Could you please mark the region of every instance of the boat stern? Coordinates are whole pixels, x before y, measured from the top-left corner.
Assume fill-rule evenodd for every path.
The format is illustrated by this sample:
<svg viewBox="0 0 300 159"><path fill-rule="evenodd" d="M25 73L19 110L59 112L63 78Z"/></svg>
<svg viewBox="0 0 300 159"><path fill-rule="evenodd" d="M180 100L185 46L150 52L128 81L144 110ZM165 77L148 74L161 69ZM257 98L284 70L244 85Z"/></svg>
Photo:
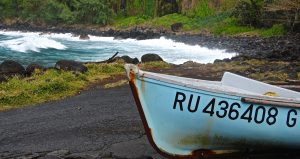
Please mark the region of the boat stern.
<svg viewBox="0 0 300 159"><path fill-rule="evenodd" d="M133 64L125 64L124 67L126 71L126 74L129 80L132 81L136 74L137 75L139 71L139 70L138 66L137 66Z"/></svg>

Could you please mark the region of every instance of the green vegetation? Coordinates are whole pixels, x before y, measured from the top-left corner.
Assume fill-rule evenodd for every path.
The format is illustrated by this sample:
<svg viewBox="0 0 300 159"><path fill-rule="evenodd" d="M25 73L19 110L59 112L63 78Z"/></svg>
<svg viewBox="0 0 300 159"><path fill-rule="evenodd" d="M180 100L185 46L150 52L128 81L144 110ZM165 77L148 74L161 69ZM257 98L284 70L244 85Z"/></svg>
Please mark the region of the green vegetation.
<svg viewBox="0 0 300 159"><path fill-rule="evenodd" d="M266 37L277 36L285 35L286 31L283 25L281 24L277 24L270 28L263 28L259 29L254 27L248 26L240 26L237 24L237 20L234 18L227 18L220 22L218 26L213 26L212 32L216 35L253 35Z"/></svg>
<svg viewBox="0 0 300 159"><path fill-rule="evenodd" d="M183 31L196 32L207 32L211 33L215 35L221 35L238 36L242 35L253 36L261 36L265 37L276 36L284 35L287 31L283 24L276 24L270 28L261 28L255 27L260 24L260 19L262 7L264 5L263 1L259 0L255 1L241 1L240 5L245 5L247 8L241 9L235 5L238 5L236 0L230 0L225 2L221 2L220 6L213 7L210 1L202 0L195 4L195 6L189 9L185 10L182 7L181 13L177 13L169 14L163 16L157 17L152 18L148 16L134 16L123 18L118 19L114 21L112 25L117 28L121 29L126 28L133 26L145 26L150 27L163 28L170 31L170 26L175 23L183 23Z"/></svg>
<svg viewBox="0 0 300 159"><path fill-rule="evenodd" d="M115 25L114 23L114 27L116 27L120 29L127 28L132 26L136 26L144 23L147 22L147 21L149 18L145 16L134 16L130 17L122 18L117 19Z"/></svg>
<svg viewBox="0 0 300 159"><path fill-rule="evenodd" d="M156 27L162 27L166 29L170 29L170 26L175 23L182 22L180 23L187 24L189 21L191 19L186 16L180 14L174 13L175 14L171 14L160 17L155 17L157 18L152 19L148 22L145 24L148 25Z"/></svg>
<svg viewBox="0 0 300 159"><path fill-rule="evenodd" d="M254 26L259 26L261 18L262 10L263 10L264 0L246 0L242 1L239 1L234 9L232 13L235 18L237 19L238 23L242 25Z"/></svg>
<svg viewBox="0 0 300 159"><path fill-rule="evenodd" d="M115 27L121 29L127 28L133 26L149 26L153 27L162 28L169 30L171 25L175 23L179 23L179 22L183 24L183 31L189 31L196 32L207 31L215 35L225 35L234 36L239 35L260 36L267 37L276 36L280 36L286 34L286 30L282 24L277 24L270 28L261 28L261 29L249 26L241 26L237 24L237 19L233 18L227 13L222 13L214 16L210 16L205 18L198 18L200 17L193 18L180 14L175 13L151 19L148 17L129 17L115 21L113 25Z"/></svg>
<svg viewBox="0 0 300 159"><path fill-rule="evenodd" d="M124 74L123 64L119 63L115 63L111 64L87 64L88 72L82 74L80 73L68 72L51 69L43 72L37 70L32 77L23 78L17 77L10 78L8 82L0 83L0 111L6 110L19 107L40 103L47 101L60 99L69 96L76 94L89 85L114 75Z"/></svg>
<svg viewBox="0 0 300 159"><path fill-rule="evenodd" d="M241 26L237 25L237 20L234 18L229 18L229 17L223 20L223 21L219 23L219 25L213 27L213 32L217 35L235 35L243 33L255 32L257 30L253 27L245 26Z"/></svg>
<svg viewBox="0 0 300 159"><path fill-rule="evenodd" d="M182 31L195 32L202 32L211 33L217 35L228 35L232 36L239 35L249 35L262 36L266 37L283 35L289 30L293 30L299 23L299 10L300 2L296 0L278 0L274 1L252 0L216 0L212 1L206 0L195 0L191 1L175 0L166 1L164 0L79 0L43 0L43 4L38 0L0 0L0 20L6 23L23 22L28 22L40 25L72 25L76 27L78 24L91 25L97 27L97 25L105 25L114 27L118 29L125 29L137 26L163 28L169 30L171 25L175 23L182 23L183 27ZM268 28L262 28L264 21L268 20L268 17L264 16L277 11L283 12L283 16L277 15L280 20L267 22Z"/></svg>
<svg viewBox="0 0 300 159"><path fill-rule="evenodd" d="M288 74L286 72L276 71L269 71L271 72L257 73L252 73L249 77L257 80L264 81L284 81L288 79Z"/></svg>
<svg viewBox="0 0 300 159"><path fill-rule="evenodd" d="M210 16L215 15L216 10L215 9L215 8L209 6L209 0L202 0L198 2L194 7L189 10L183 12L183 14L189 17L193 17L191 18L197 17L204 18Z"/></svg>
<svg viewBox="0 0 300 159"><path fill-rule="evenodd" d="M273 27L268 29L264 29L261 31L261 35L265 37L278 36L284 35L287 31L286 30L282 24L275 24L277 25L273 25Z"/></svg>
<svg viewBox="0 0 300 159"><path fill-rule="evenodd" d="M60 99L77 94L92 85L100 82L104 88L109 88L118 87L127 84L127 81L124 75L125 71L123 66L125 62L119 61L117 63L105 64L87 64L88 70L86 73L81 74L81 73L61 71L53 69L50 69L44 72L36 70L33 76L24 78L16 77L11 78L8 82L0 83L0 111L12 109L44 102L48 101ZM297 73L297 77L290 77L288 69L291 65L291 62L273 61L260 60L252 59L253 60L222 62L210 64L197 65L194 73L202 77L216 79L220 79L225 71L236 73L258 80L268 82L277 81L281 82L290 79L296 79L300 80L300 72ZM185 73L184 69L174 72L174 65L164 62L147 62L139 65L141 69L153 71L154 70L164 70L166 74L184 75ZM189 67L188 65L183 67Z"/></svg>
<svg viewBox="0 0 300 159"><path fill-rule="evenodd" d="M108 89L109 88L113 88L122 86L128 84L128 80L123 79L116 82L110 83L104 85L104 88Z"/></svg>
<svg viewBox="0 0 300 159"><path fill-rule="evenodd" d="M2 111L40 103L48 101L56 100L60 99L77 94L89 86L99 82L125 74L124 63L123 61L119 61L115 63L105 64L86 64L88 71L84 73L62 71L54 69L50 69L44 72L39 70L35 70L34 74L30 77L23 78L16 76L11 78L6 82L0 83L0 111ZM141 63L141 67L145 69L161 68L162 69L169 68L172 66L170 64L163 62L150 62L142 64ZM109 81L109 83L104 84L103 88L109 88L118 87L127 84L128 80L124 79L125 76L115 82Z"/></svg>
<svg viewBox="0 0 300 159"><path fill-rule="evenodd" d="M170 68L172 65L163 61L155 61L153 62L149 62L143 63L139 65L142 69L156 69L154 68L165 69Z"/></svg>
<svg viewBox="0 0 300 159"><path fill-rule="evenodd" d="M254 59L250 60L239 61L223 62L218 62L213 64L209 64L197 66L197 70L202 70L199 73L200 76L207 77L207 76L213 79L220 79L223 75L223 73L227 71L235 73L240 74L247 77L261 81L268 82L274 81L281 82L282 82L288 79L293 79L294 77L288 75L292 72L288 71L288 67L289 68L291 63L289 62L277 61L273 61L261 60Z"/></svg>
<svg viewBox="0 0 300 159"><path fill-rule="evenodd" d="M76 23L80 23L87 24L85 23L94 24L107 24L112 13L113 13L109 6L110 6L110 2L107 0L75 0L71 1L67 0L43 0L42 2L39 0L0 0L0 18L5 20L10 19L15 19L32 22L38 23L55 24L62 23L71 24Z"/></svg>

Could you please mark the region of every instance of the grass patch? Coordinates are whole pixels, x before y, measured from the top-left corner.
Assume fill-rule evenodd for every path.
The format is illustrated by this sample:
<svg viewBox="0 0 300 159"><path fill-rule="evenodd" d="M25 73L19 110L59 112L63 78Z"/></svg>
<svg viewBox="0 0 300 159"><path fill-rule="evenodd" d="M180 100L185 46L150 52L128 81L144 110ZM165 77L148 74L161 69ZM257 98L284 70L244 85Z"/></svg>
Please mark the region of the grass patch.
<svg viewBox="0 0 300 159"><path fill-rule="evenodd" d="M144 23L150 18L146 16L131 16L133 17L120 18L116 20L113 24L114 27L119 28L124 28L122 29L127 28L133 26L139 25Z"/></svg>
<svg viewBox="0 0 300 159"><path fill-rule="evenodd" d="M275 82L273 81L280 82L284 81L287 79L293 79L293 77L289 76L289 70L290 62L280 61L269 61L265 60L251 59L252 60L239 61L223 62L219 62L211 64L207 64L199 66L197 69L202 71L199 74L200 76L212 78L213 77L216 79L221 79L221 78L226 71L242 75L243 76L247 77L261 81L270 82Z"/></svg>
<svg viewBox="0 0 300 159"><path fill-rule="evenodd" d="M104 88L108 89L109 88L113 88L122 86L128 84L128 80L119 80L119 81L111 83L106 84L105 83Z"/></svg>
<svg viewBox="0 0 300 159"><path fill-rule="evenodd" d="M214 72L218 72L231 71L235 72L238 71L244 71L248 69L249 67L249 65L245 65L241 64L238 62L232 62L228 63L226 62L223 62L219 63L213 64L213 67L210 69Z"/></svg>
<svg viewBox="0 0 300 159"><path fill-rule="evenodd" d="M286 31L283 25L279 24L275 24L277 25L273 25L272 28L266 29L261 30L261 35L265 37L277 36L281 36L287 33L286 32Z"/></svg>
<svg viewBox="0 0 300 159"><path fill-rule="evenodd" d="M148 26L161 27L166 29L170 29L170 26L175 23L180 23L178 22L185 24L189 22L190 20L191 19L186 16L180 14L174 13L175 14L170 14L160 17L158 17L154 18L146 23L144 24Z"/></svg>
<svg viewBox="0 0 300 159"><path fill-rule="evenodd" d="M163 61L152 61L154 62L149 62L143 63L140 65L141 69L153 69L155 68L166 69L171 67L171 64L167 63Z"/></svg>
<svg viewBox="0 0 300 159"><path fill-rule="evenodd" d="M88 70L87 72L82 74L78 73L62 71L51 69L44 72L36 72L30 77L24 78L14 77L8 80L8 82L0 83L0 111L16 108L28 105L31 105L47 101L56 100L77 94L80 91L86 87L90 84L95 82L109 77L114 75L123 74L124 72L123 64L115 63L110 64L87 64Z"/></svg>
<svg viewBox="0 0 300 159"><path fill-rule="evenodd" d="M259 73L253 73L248 77L261 81L267 81L265 82L272 81L286 81L284 80L288 79L288 74L284 72L283 72L269 71L271 72Z"/></svg>
<svg viewBox="0 0 300 159"><path fill-rule="evenodd" d="M223 21L219 22L219 25L214 25L212 28L212 32L216 35L235 35L243 33L249 33L255 31L256 29L252 27L243 26L239 26L238 27L237 22L235 18L226 17Z"/></svg>
<svg viewBox="0 0 300 159"><path fill-rule="evenodd" d="M231 17L230 11L224 11L220 13L216 13L213 9L205 8L208 4L199 5L200 8L204 8L204 10L199 9L195 8L195 9L182 14L177 14L177 13L165 15L166 16L152 18L147 16L136 16L124 18L117 19L113 25L113 26L118 28L125 29L134 26L144 26L158 28L163 28L167 30L171 30L171 25L175 23L183 23L183 31L198 32L203 32L201 31L209 32L215 35L240 36L259 36L266 37L279 36L283 35L287 33L283 25L279 24L275 25L271 28L267 29L263 28L256 28L249 26L242 26L238 25L236 18Z"/></svg>
<svg viewBox="0 0 300 159"><path fill-rule="evenodd" d="M201 0L203 1L199 1L198 3L193 9L186 11L188 12L183 13L189 17L199 17L204 18L215 14L215 9L209 6L209 0Z"/></svg>

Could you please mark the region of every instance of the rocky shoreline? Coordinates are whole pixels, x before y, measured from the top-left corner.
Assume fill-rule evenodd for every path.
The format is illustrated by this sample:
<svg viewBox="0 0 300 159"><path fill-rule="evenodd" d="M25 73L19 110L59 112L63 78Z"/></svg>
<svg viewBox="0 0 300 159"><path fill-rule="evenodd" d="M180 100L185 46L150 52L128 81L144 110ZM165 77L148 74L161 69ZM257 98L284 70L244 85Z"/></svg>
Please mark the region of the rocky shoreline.
<svg viewBox="0 0 300 159"><path fill-rule="evenodd" d="M263 37L221 37L212 36L200 35L202 36L196 35L169 35L168 37L176 41L194 45L197 44L211 48L225 49L231 52L237 52L239 56L233 57L233 60L252 59L260 59L282 61L295 61L300 60L300 34L287 34L287 35L279 37L261 38Z"/></svg>
<svg viewBox="0 0 300 159"><path fill-rule="evenodd" d="M181 32L174 32L170 30L166 30L154 28L132 27L131 29L123 30L102 27L98 28L62 26L40 26L27 23L15 23L10 25L2 24L0 22L0 29L2 29L17 31L23 31L53 33L71 33L75 35L90 35L108 37L114 37L117 39L122 39L131 38L139 40L158 38L163 36L170 39L192 45L199 45L214 49L224 49L230 52L236 52L237 56L231 59L237 61L248 59L262 59L274 61L295 61L300 60L300 44L299 46L300 36L299 32L294 34L290 33L284 36L267 38L252 36L237 36L233 37L227 36L216 36L204 34L192 34ZM227 62L229 59L225 59Z"/></svg>
<svg viewBox="0 0 300 159"><path fill-rule="evenodd" d="M80 73L84 73L88 71L88 68L83 64L94 63L110 63L114 62L121 61L125 63L137 64L141 62L143 63L150 62L154 62L163 61L163 60L159 55L155 54L145 54L141 57L141 61L140 62L138 58L132 58L128 56L118 56L117 57L118 53L117 51L112 57L107 60L102 61L98 62L89 62L85 63L77 61L71 60L58 60L54 66L55 67L48 67L50 68L43 67L43 66L36 63L32 63L27 66L26 68L24 67L19 63L15 61L7 59L0 63L0 82L7 82L8 79L15 76L24 77L28 77L32 75L36 69L40 70L41 71L45 71L48 69L54 69L66 71L70 71Z"/></svg>
<svg viewBox="0 0 300 159"><path fill-rule="evenodd" d="M5 123L3 135L0 141L6 144L0 151L0 158L27 158L54 159L69 158L67 159L88 158L94 159L99 158L113 159L128 158L144 159L149 158L162 158L147 144L141 124L137 115L137 111L132 107L133 99L128 94L129 88L124 87L116 89L112 89L104 91L99 88L95 88L76 96L58 101L41 104L37 107L31 107L19 110L28 115L19 116L20 112L16 110L10 112L2 113L3 120L7 120L10 124ZM169 68L163 69L159 67L155 69L151 68L151 71L188 77L212 80L219 79L224 71L229 71L247 76L259 78L262 76L265 80L274 81L280 81L286 78L298 79L300 69L300 48L299 44L300 38L299 34L280 37L267 38L251 37L218 37L207 35L176 34L168 31L153 29L134 28L130 30L123 31L108 29L83 29L63 27L41 27L24 24L8 26L0 24L0 29L62 33L72 33L78 35L83 35L112 36L116 38L135 38L140 40L144 39L157 38L164 36L173 40L193 45L197 44L211 48L225 49L229 51L239 52L238 56L231 59L216 60L214 64L201 64L190 61L180 65L173 65ZM86 67L80 63L61 60L57 62L56 69L71 70L82 72L86 72ZM45 69L41 66L35 65L25 68L11 61L5 64L6 68L12 69L11 64L15 65L21 73L27 74L36 68L41 69ZM113 58L114 59L121 59L129 63L133 63L140 62L133 58L126 56ZM16 151L7 152L3 150L16 148ZM158 57L151 57L157 61L163 61ZM142 62L153 61L146 58L146 60L142 58ZM282 85L289 85L290 81L285 83L281 82ZM13 123L17 118L21 122ZM20 126L28 128L20 130ZM0 67L0 82L1 80L1 65ZM59 114L59 117L52 114ZM254 59L264 59L262 61ZM60 117L65 115L65 119ZM125 129L120 130L120 126ZM121 105L118 103L126 103ZM109 116L106 112L110 112ZM43 123L47 120L47 124ZM110 127L110 131L106 130ZM116 99L116 96L121 97Z"/></svg>
<svg viewBox="0 0 300 159"><path fill-rule="evenodd" d="M164 36L169 39L191 45L199 45L213 49L223 49L229 52L236 52L238 55L230 59L217 59L211 66L210 64L204 65L189 61L188 61L181 65L174 65L171 70L176 69L177 72L190 72L185 69L192 68L191 70L197 70L203 67L208 68L212 67L214 68L218 67L218 63L227 63L230 67L234 67L236 68L226 69L222 71L231 71L248 77L252 74L270 74L275 72L281 76L283 74L285 78L275 78L276 75L272 76L271 81L274 77L276 81L283 81L287 79L299 80L298 75L300 71L298 60L300 60L300 47L299 43L300 39L300 34L288 34L284 36L266 38L253 36L253 37L240 36L236 37L222 36L216 36L204 34L192 34L181 32L176 32L169 30L164 30L153 28L144 28L136 27L126 30L115 30L111 28L97 28L85 27L87 28L64 26L39 26L27 23L15 23L11 25L0 24L0 30L21 31L52 33L71 33L80 38L88 39L88 35L111 37L118 39L134 38L139 40L157 38ZM136 57L123 56L121 57L117 57L113 60L120 59L128 63L132 63L136 64L140 62ZM201 73L201 78L213 80L218 80L220 76L215 77L212 73L206 72L208 73ZM243 63L247 63L247 71L235 69L244 65ZM253 59L256 60L263 60L257 67L256 61L252 64L248 62ZM283 62L288 62L283 64L279 63L272 65L272 61ZM198 78L193 75L188 75L189 77ZM207 74L211 74L210 77L206 78ZM259 80L269 79L268 78L258 79ZM195 74L196 71L191 71Z"/></svg>

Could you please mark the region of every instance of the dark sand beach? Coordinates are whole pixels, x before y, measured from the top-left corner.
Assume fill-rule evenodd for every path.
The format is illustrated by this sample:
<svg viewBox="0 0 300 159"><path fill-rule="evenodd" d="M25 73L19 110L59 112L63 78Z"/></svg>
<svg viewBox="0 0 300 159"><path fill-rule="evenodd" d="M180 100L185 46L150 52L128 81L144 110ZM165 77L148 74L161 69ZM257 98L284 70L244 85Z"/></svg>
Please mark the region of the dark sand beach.
<svg viewBox="0 0 300 159"><path fill-rule="evenodd" d="M100 87L94 87L76 96L58 101L41 104L35 106L12 110L5 112L0 112L0 158L34 158L51 156L51 152L56 151L60 152L61 157L68 158L94 158L98 157L103 158L144 158L148 157L161 158L154 150L147 141L141 121L128 85L117 88L109 89L104 89Z"/></svg>

